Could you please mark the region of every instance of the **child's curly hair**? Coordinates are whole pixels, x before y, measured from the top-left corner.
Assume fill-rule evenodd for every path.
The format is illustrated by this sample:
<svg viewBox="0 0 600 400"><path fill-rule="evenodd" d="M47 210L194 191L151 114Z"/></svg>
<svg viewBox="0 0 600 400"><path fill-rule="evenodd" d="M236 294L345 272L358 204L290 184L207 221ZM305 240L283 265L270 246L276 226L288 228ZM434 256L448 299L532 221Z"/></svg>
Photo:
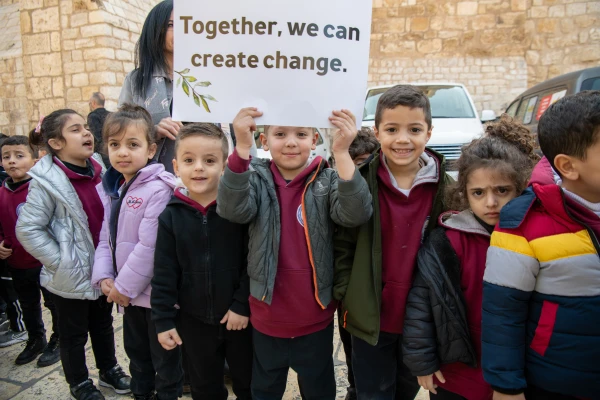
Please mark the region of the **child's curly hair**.
<svg viewBox="0 0 600 400"><path fill-rule="evenodd" d="M533 168L540 157L534 152L535 141L533 136L529 130L506 114L503 114L498 122L487 124L484 136L463 147L461 157L457 160L458 180L446 190L446 204L451 210L462 211L469 207L466 190L469 177L472 172L481 168L488 168L498 171L515 184L517 193L521 193L526 187Z"/></svg>

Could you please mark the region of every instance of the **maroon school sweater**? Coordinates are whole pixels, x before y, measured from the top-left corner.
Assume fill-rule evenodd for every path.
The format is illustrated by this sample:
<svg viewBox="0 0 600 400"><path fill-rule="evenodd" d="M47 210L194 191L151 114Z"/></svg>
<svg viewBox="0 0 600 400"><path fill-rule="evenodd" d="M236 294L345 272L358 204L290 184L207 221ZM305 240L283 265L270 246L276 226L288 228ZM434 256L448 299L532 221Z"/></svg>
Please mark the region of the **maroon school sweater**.
<svg viewBox="0 0 600 400"><path fill-rule="evenodd" d="M481 333L482 311L483 277L485 269L487 251L490 244L490 237L482 234L470 233L452 229L447 229L446 234L460 261L461 269L461 286L466 305L467 317L471 339L477 355L477 364L481 365ZM491 400L493 392L490 385L485 382L481 368L473 368L459 362L442 365L440 369L447 383L442 384L436 378L434 382L441 387L453 393L459 394L469 400Z"/></svg>
<svg viewBox="0 0 600 400"><path fill-rule="evenodd" d="M73 186L82 204L84 212L87 215L89 228L93 239L94 246L97 247L99 242L99 236L102 225L104 214L104 208L95 186L101 182L101 175L102 167L94 160L89 158L94 168L94 177L79 174L71 170L67 167L55 156L54 161L63 171Z"/></svg>
<svg viewBox="0 0 600 400"><path fill-rule="evenodd" d="M15 231L17 221L20 210L25 203L28 192L30 178L24 183L19 186L13 191L7 184L12 182L12 178L7 178L0 189L0 242L4 241L4 246L12 249L13 253L6 260L9 267L17 269L28 269L40 267L41 263L27 252L25 250L17 239Z"/></svg>
<svg viewBox="0 0 600 400"><path fill-rule="evenodd" d="M277 271L271 305L250 296L251 323L259 332L273 337L290 338L307 335L324 329L332 322L337 304L333 300L324 311L315 299L315 284L306 239L302 214L302 206L303 194L308 176L315 171L321 161L319 156L293 180L288 183L282 176L275 164L271 162L271 168L280 210L281 222L281 233ZM229 167L233 172L240 173L248 169L249 160L242 160L235 151L229 158Z"/></svg>
<svg viewBox="0 0 600 400"><path fill-rule="evenodd" d="M429 219L439 180L439 164L437 168L437 176L422 177L417 176L408 197L401 192L395 187L383 157L377 172L382 246L382 276L383 288L380 318L381 322L381 331L396 334L402 334L403 328L406 302L408 294L412 286L413 272L416 266L416 257L422 242L422 238ZM437 162L436 158L430 157L429 162Z"/></svg>

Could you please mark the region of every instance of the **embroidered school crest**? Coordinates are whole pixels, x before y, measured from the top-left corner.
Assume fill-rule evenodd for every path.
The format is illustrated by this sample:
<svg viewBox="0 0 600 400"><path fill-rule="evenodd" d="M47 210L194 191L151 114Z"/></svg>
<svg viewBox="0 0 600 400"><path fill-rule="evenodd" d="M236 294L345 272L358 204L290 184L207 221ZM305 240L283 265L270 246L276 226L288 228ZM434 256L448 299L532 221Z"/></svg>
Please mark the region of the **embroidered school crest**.
<svg viewBox="0 0 600 400"><path fill-rule="evenodd" d="M317 179L314 183L313 188L313 195L318 196L324 196L328 194L329 190L330 183L328 178L324 176L322 176Z"/></svg>
<svg viewBox="0 0 600 400"><path fill-rule="evenodd" d="M304 224L302 212L302 205L300 205L297 210L297 219L300 225L304 228Z"/></svg>
<svg viewBox="0 0 600 400"><path fill-rule="evenodd" d="M134 209L138 209L143 203L143 199L141 198L130 196L128 196L126 200L126 202L127 206Z"/></svg>

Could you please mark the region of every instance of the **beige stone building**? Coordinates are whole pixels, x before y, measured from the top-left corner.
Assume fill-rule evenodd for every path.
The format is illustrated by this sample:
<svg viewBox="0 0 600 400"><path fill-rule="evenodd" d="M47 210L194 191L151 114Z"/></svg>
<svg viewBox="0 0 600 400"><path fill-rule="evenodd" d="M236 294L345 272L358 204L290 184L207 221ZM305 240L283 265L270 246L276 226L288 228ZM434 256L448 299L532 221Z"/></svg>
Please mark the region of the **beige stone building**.
<svg viewBox="0 0 600 400"><path fill-rule="evenodd" d="M436 0L373 0L373 17L369 86L414 81L453 81L465 84L473 96L479 111L485 108L500 112L514 96L529 87L550 77L574 70L600 65L600 0L490 0L468 1ZM90 93L99 90L107 96L107 109L114 109L124 77L133 67L133 50L146 15L157 0L0 0L0 26L3 30L0 40L0 131L10 134L26 134L37 122L40 116L59 108L70 107L87 115Z"/></svg>

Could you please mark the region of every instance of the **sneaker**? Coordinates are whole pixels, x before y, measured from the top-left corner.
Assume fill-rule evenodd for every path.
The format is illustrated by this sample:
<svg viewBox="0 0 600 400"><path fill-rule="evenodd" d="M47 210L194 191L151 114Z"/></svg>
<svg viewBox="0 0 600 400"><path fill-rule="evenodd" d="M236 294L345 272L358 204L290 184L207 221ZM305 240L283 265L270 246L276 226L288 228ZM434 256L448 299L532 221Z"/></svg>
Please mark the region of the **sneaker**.
<svg viewBox="0 0 600 400"><path fill-rule="evenodd" d="M37 365L39 367L44 367L52 365L60 361L60 357L59 338L58 334L53 333L47 345L42 354L38 360Z"/></svg>
<svg viewBox="0 0 600 400"><path fill-rule="evenodd" d="M19 332L8 329L6 332L0 335L0 348L4 348L18 343L23 342L28 340L28 335L27 331L23 331Z"/></svg>
<svg viewBox="0 0 600 400"><path fill-rule="evenodd" d="M95 387L91 379L87 379L87 380L77 385L70 386L70 394L72 400L105 400L105 398L101 392Z"/></svg>
<svg viewBox="0 0 600 400"><path fill-rule="evenodd" d="M8 318L6 313L0 313L0 332L5 332L9 329L10 325L10 322Z"/></svg>
<svg viewBox="0 0 600 400"><path fill-rule="evenodd" d="M130 386L131 381L131 377L126 374L119 365L117 365L109 370L105 372L101 372L99 376L99 384L100 386L112 388L117 394L126 394L131 393Z"/></svg>
<svg viewBox="0 0 600 400"><path fill-rule="evenodd" d="M43 352L47 345L46 337L35 337L28 340L25 348L18 356L15 361L15 364L19 365L23 365L28 363L32 361L37 358L39 354Z"/></svg>
<svg viewBox="0 0 600 400"><path fill-rule="evenodd" d="M158 400L154 391L151 392L144 395L135 395L134 393L134 400Z"/></svg>

